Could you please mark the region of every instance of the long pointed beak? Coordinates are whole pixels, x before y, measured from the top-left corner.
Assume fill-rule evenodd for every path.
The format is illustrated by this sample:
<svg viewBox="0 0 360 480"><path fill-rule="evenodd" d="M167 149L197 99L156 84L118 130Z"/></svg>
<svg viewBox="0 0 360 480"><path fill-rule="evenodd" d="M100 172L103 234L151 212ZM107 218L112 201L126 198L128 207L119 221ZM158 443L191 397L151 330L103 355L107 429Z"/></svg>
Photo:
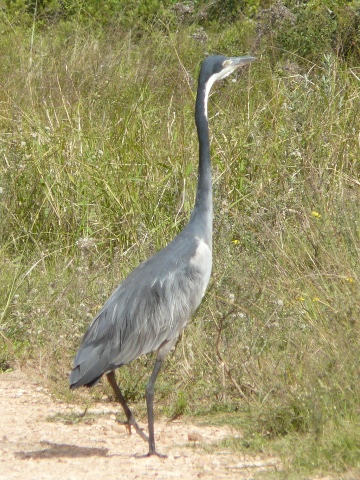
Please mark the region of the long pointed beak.
<svg viewBox="0 0 360 480"><path fill-rule="evenodd" d="M245 56L243 57L230 57L229 60L230 60L232 65L237 68L238 67L245 65L254 61L255 59L256 61L256 57L250 56Z"/></svg>

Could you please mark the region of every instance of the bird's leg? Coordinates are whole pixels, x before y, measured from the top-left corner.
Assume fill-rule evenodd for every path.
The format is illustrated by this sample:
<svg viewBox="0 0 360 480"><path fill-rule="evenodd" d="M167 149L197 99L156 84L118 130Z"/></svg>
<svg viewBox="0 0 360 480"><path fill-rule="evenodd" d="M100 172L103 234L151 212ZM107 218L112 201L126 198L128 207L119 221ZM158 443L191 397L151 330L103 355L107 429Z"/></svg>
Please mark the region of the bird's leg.
<svg viewBox="0 0 360 480"><path fill-rule="evenodd" d="M127 418L127 422L126 426L129 433L131 434L131 426L133 426L135 430L141 437L144 441L149 442L149 438L147 436L142 430L137 423L131 411L127 405L119 387L116 381L115 374L116 372L112 371L106 374L108 380L114 392L117 399L121 405Z"/></svg>
<svg viewBox="0 0 360 480"><path fill-rule="evenodd" d="M166 457L166 455L163 455L156 452L155 448L154 425L153 405L154 393L154 388L155 382L163 361L162 358L157 358L153 371L149 380L146 386L146 398L148 418L149 443L149 452L147 456L156 455L160 457Z"/></svg>

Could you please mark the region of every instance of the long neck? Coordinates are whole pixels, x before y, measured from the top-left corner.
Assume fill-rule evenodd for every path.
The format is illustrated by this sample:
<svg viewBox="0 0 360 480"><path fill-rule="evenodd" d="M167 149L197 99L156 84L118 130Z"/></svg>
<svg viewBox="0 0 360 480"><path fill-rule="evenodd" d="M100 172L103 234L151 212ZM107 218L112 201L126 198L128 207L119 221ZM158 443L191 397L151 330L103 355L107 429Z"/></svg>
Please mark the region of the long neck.
<svg viewBox="0 0 360 480"><path fill-rule="evenodd" d="M195 206L192 215L191 220L196 222L200 229L204 240L211 249L212 239L212 183L209 134L207 114L207 103L208 91L205 86L199 84L197 95L195 110L195 120L199 143L199 155L198 178Z"/></svg>

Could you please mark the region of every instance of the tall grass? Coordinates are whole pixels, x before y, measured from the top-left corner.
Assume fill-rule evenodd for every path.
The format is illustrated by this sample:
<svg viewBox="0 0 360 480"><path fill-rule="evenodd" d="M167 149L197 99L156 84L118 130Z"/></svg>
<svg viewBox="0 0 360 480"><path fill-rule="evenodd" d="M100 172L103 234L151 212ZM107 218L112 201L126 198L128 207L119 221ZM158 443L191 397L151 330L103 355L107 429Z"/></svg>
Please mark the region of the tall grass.
<svg viewBox="0 0 360 480"><path fill-rule="evenodd" d="M294 470L360 468L359 413L359 186L359 82L360 72L328 53L320 63L297 63L297 56L277 57L275 66L273 51L263 48L253 66L237 77L218 86L210 101L215 213L214 226L214 269L210 288L197 314L187 328L157 385L158 408L164 415L228 413L225 419L241 425L246 439L235 448L276 448ZM140 38L116 29L106 33L60 25L42 32L19 31L0 47L1 157L1 283L1 368L30 362L46 377L58 394L65 395L71 360L87 325L119 281L144 259L171 240L187 220L193 204L196 181L197 140L193 119L195 79L200 60L208 50L231 54L242 53L241 41L230 27L231 51L225 51L226 33L214 33L205 44L191 37L192 27L185 27L177 33L154 31ZM151 361L145 358L120 371L125 395L142 409L144 389ZM91 391L102 396L103 385Z"/></svg>

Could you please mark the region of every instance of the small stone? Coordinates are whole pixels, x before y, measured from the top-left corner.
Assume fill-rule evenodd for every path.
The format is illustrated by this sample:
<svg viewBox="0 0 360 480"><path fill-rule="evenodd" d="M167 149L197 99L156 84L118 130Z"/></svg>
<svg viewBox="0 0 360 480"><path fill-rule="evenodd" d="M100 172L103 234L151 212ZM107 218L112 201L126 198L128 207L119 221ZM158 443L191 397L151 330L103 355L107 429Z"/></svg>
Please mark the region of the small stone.
<svg viewBox="0 0 360 480"><path fill-rule="evenodd" d="M197 432L193 431L188 433L188 441L197 442L199 442L203 440L203 438L201 434Z"/></svg>

